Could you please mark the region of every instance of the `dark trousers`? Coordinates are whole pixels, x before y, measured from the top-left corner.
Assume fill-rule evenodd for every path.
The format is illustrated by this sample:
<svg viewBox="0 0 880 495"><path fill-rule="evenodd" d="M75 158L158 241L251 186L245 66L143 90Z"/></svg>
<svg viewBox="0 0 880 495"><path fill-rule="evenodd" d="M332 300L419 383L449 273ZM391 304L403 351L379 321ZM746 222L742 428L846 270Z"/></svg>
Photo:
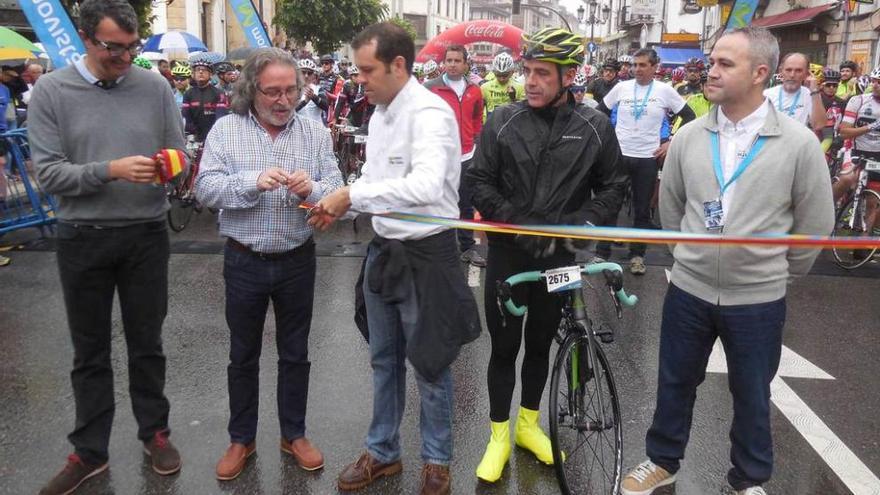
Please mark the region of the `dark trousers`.
<svg viewBox="0 0 880 495"><path fill-rule="evenodd" d="M734 417L730 432L732 469L728 472L728 481L737 491L764 483L771 478L773 458L770 416L770 384L779 366L786 309L785 298L767 303L733 306L720 306L708 303L670 284L664 303L661 332L657 401L653 422L646 439L646 453L654 463L673 473L677 472L688 442L697 387L704 381L707 363L716 338L720 339L726 353L729 389L733 395Z"/></svg>
<svg viewBox="0 0 880 495"><path fill-rule="evenodd" d="M308 242L284 259L266 260L253 254L236 250L227 244L224 255L224 276L226 287L226 318L230 331L230 362L227 369L230 407L228 430L231 441L247 445L255 439L258 419L259 384L259 359L261 354L263 330L269 302L272 301L276 323L276 343L279 359L276 398L282 438L293 440L304 436L310 365L308 358L308 342L312 313L316 265L314 243Z"/></svg>
<svg viewBox="0 0 880 495"><path fill-rule="evenodd" d="M523 317L515 317L506 312L502 314L497 301L496 281L503 281L511 275L525 271L540 270L574 264L574 255L565 251L545 259L536 259L520 249L511 246L490 244L488 253L485 296L484 304L488 331L491 338L491 351L487 376L490 404L490 420L500 423L508 419L512 397L516 382L516 361L523 339L525 339L525 350L521 372L521 406L538 411L548 374L550 348L561 318L562 299L558 295L547 293L546 287L540 284L523 284L513 288L513 301L519 305L527 304L529 308L528 317L523 330Z"/></svg>
<svg viewBox="0 0 880 495"><path fill-rule="evenodd" d="M472 158L461 163L460 181L459 188L459 199L460 219L473 220L475 215L475 209L472 204L470 195L471 193L469 185L465 175L472 162ZM469 250L475 245L474 232L470 230L458 229L457 234L460 252L464 253Z"/></svg>
<svg viewBox="0 0 880 495"><path fill-rule="evenodd" d="M161 330L167 310L169 243L165 222L152 222L127 227L99 229L60 223L57 236L57 259L70 332L74 350L74 364L71 376L76 407L76 427L68 437L78 455L87 463L105 463L108 459L108 446L115 407L111 346L112 312L114 293L118 291L128 359L129 391L138 428L138 438L145 441L168 426L169 404L164 394L166 359L162 351Z"/></svg>
<svg viewBox="0 0 880 495"><path fill-rule="evenodd" d="M622 161L623 167L629 177L632 193L633 215L633 228L650 229L655 228L650 216L650 207L656 182L658 170L657 160L653 158L638 158L623 156ZM629 247L629 257L644 256L648 247L643 243L631 243ZM611 256L611 242L598 242L596 250L597 256L607 259ZM617 226L617 211L608 219L604 226Z"/></svg>

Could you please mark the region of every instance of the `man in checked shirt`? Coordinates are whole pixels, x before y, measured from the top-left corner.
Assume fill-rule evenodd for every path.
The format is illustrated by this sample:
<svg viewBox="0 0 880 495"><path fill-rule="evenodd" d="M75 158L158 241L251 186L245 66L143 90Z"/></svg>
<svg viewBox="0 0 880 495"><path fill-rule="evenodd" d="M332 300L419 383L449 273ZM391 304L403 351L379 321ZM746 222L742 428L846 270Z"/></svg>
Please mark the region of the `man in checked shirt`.
<svg viewBox="0 0 880 495"><path fill-rule="evenodd" d="M305 211L297 207L301 201L315 203L342 185L329 134L320 123L298 117L294 111L304 81L293 56L277 48L259 49L247 60L233 94L231 114L217 121L208 136L195 188L198 199L205 206L223 209L220 219L220 234L228 238L224 253L224 276L226 287L226 317L231 339L228 381L230 400L229 432L231 444L217 465L216 474L219 480L232 480L242 472L249 456L255 452L259 389L258 379L263 327L270 298L275 312L279 364L277 398L281 432L280 450L293 456L303 470L318 470L324 465L322 453L305 437L305 417L309 378L308 341L312 312L316 264L312 229L306 224Z"/></svg>

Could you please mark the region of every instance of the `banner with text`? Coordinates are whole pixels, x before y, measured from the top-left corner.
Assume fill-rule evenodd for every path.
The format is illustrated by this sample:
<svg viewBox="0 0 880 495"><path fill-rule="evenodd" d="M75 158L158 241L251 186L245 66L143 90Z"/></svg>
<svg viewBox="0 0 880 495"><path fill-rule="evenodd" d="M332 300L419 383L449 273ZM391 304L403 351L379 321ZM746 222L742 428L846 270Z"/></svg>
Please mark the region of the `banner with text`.
<svg viewBox="0 0 880 495"><path fill-rule="evenodd" d="M230 0L230 4L245 35L251 47L256 48L260 48L271 47L271 41L261 18L254 6L252 0Z"/></svg>
<svg viewBox="0 0 880 495"><path fill-rule="evenodd" d="M55 68L62 68L81 59L85 55L85 50L81 40L67 13L58 0L20 0L20 6L43 46L48 53Z"/></svg>
<svg viewBox="0 0 880 495"><path fill-rule="evenodd" d="M736 28L745 27L749 25L754 15L759 2L756 0L736 0L732 10L727 20L725 30L735 29Z"/></svg>

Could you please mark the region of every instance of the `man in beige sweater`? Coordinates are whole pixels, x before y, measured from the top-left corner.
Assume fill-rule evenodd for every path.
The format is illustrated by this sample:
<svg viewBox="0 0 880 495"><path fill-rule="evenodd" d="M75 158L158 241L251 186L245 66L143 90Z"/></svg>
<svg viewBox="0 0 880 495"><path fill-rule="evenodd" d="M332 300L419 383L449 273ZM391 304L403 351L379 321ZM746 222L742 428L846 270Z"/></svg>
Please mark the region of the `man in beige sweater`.
<svg viewBox="0 0 880 495"><path fill-rule="evenodd" d="M647 459L623 479L623 495L648 495L659 487L673 483L687 445L697 387L704 379L707 362L716 339L720 339L726 353L735 413L730 435L732 467L726 477L738 495L765 495L761 484L770 479L773 463L770 423L770 384L779 366L787 284L793 277L807 275L819 251L784 247L730 247L678 244L672 249L675 261L664 306L661 331L657 402L653 422L646 439ZM778 41L765 29L750 27L731 31L719 40L711 54L706 96L715 105L709 114L683 127L673 139L665 165L660 197L660 215L665 229L697 233L718 233L743 236L777 233L829 234L833 226L833 208L829 174L817 139L806 127L773 108L761 93L779 60Z"/></svg>

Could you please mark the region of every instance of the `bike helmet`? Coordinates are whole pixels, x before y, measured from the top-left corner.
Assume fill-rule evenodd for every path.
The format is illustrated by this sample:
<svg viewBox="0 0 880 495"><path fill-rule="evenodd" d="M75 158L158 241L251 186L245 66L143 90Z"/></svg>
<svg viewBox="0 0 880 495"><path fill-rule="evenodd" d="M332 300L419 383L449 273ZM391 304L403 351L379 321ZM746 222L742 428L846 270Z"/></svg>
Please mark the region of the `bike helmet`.
<svg viewBox="0 0 880 495"><path fill-rule="evenodd" d="M188 65L181 63L176 64L171 70L172 75L178 77L185 77L187 78L192 77L192 70Z"/></svg>
<svg viewBox="0 0 880 495"><path fill-rule="evenodd" d="M672 80L675 82L679 82L683 81L686 76L686 72L684 68L682 67L677 67L672 70Z"/></svg>
<svg viewBox="0 0 880 495"><path fill-rule="evenodd" d="M824 67L818 64L811 63L809 66L809 72L815 79L819 80L823 75Z"/></svg>
<svg viewBox="0 0 880 495"><path fill-rule="evenodd" d="M705 69L705 64L704 60L696 57L692 57L686 61L684 65L684 69L690 69L695 68L701 70L701 71Z"/></svg>
<svg viewBox="0 0 880 495"><path fill-rule="evenodd" d="M235 67L231 63L227 62L220 62L214 65L214 69L217 74L223 74L235 71Z"/></svg>
<svg viewBox="0 0 880 495"><path fill-rule="evenodd" d="M622 55L618 57L618 62L621 64L628 64L632 65L633 61L633 58L629 55Z"/></svg>
<svg viewBox="0 0 880 495"><path fill-rule="evenodd" d="M352 65L348 70L348 75L350 76L359 74L359 70L357 66L356 65Z"/></svg>
<svg viewBox="0 0 880 495"><path fill-rule="evenodd" d="M512 72L514 68L514 62L513 58L509 53L503 52L495 56L492 63L492 71L496 73L501 73L503 74Z"/></svg>
<svg viewBox="0 0 880 495"><path fill-rule="evenodd" d="M608 59L602 64L602 68L605 69L614 70L612 71L617 72L619 71L621 67L619 62L613 59Z"/></svg>
<svg viewBox="0 0 880 495"><path fill-rule="evenodd" d="M314 61L309 58L304 58L298 61L298 67L302 70L308 70L313 72L317 72L317 66Z"/></svg>
<svg viewBox="0 0 880 495"><path fill-rule="evenodd" d="M573 87L584 88L587 84L587 76L582 72L578 72L575 76L572 86Z"/></svg>
<svg viewBox="0 0 880 495"><path fill-rule="evenodd" d="M877 66L879 67L873 69L868 77L872 80L876 79L880 79L880 66Z"/></svg>
<svg viewBox="0 0 880 495"><path fill-rule="evenodd" d="M208 69L212 74L214 71L214 66L208 60L202 59L192 61L190 65L193 70L200 67Z"/></svg>
<svg viewBox="0 0 880 495"><path fill-rule="evenodd" d="M526 60L534 60L554 63L561 67L572 65L581 65L584 60L584 48L583 37L561 28L547 27L533 34L523 34L524 43L522 57Z"/></svg>
<svg viewBox="0 0 880 495"><path fill-rule="evenodd" d="M423 64L423 72L426 76L431 74L437 71L438 70L438 66L436 62L432 60L429 60Z"/></svg>
<svg viewBox="0 0 880 495"><path fill-rule="evenodd" d="M839 83L841 79L841 75L840 72L830 67L826 67L823 71L823 79L822 84L834 83Z"/></svg>
<svg viewBox="0 0 880 495"><path fill-rule="evenodd" d="M421 63L416 62L413 64L413 68L412 70L413 74L418 75L416 76L423 74L423 64Z"/></svg>
<svg viewBox="0 0 880 495"><path fill-rule="evenodd" d="M152 63L147 59L141 56L137 56L132 62L133 64L148 70L152 69Z"/></svg>
<svg viewBox="0 0 880 495"><path fill-rule="evenodd" d="M328 54L325 54L320 57L320 61L321 63L328 62L334 62L334 59L332 55Z"/></svg>
<svg viewBox="0 0 880 495"><path fill-rule="evenodd" d="M850 60L846 60L840 64L839 68L842 72L843 69L847 68L853 71L853 72L857 72L858 68L858 66L854 61Z"/></svg>
<svg viewBox="0 0 880 495"><path fill-rule="evenodd" d="M864 93L871 85L871 78L867 75L863 75L858 78L856 85L859 93Z"/></svg>

